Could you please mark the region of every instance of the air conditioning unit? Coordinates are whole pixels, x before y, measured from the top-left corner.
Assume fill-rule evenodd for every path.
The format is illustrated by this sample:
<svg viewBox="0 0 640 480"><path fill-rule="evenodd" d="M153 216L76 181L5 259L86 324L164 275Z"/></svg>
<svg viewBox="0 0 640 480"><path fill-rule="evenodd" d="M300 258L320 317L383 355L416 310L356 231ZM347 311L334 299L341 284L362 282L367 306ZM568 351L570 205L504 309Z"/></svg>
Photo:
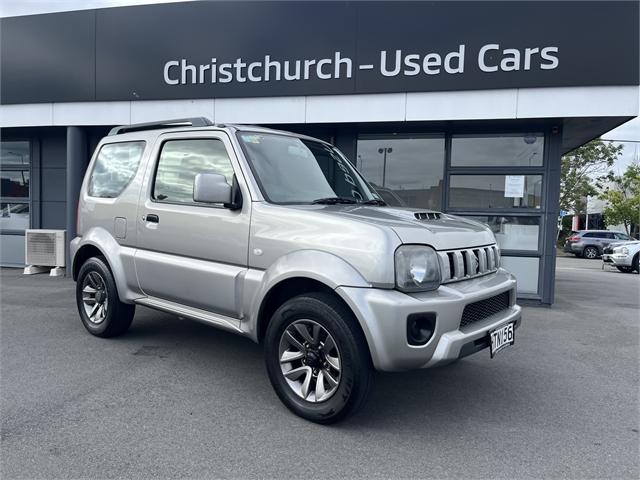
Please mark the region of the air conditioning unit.
<svg viewBox="0 0 640 480"><path fill-rule="evenodd" d="M61 230L28 229L25 233L25 260L26 266L24 272L26 274L42 273L50 269L50 276L56 276L64 274L64 269L66 261L66 230Z"/></svg>

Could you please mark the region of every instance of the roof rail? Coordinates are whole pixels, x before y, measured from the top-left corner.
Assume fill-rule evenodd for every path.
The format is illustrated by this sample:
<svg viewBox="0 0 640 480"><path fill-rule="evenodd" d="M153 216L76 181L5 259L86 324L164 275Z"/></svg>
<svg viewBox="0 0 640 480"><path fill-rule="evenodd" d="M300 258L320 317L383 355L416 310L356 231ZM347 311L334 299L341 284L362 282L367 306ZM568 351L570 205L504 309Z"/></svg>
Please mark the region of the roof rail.
<svg viewBox="0 0 640 480"><path fill-rule="evenodd" d="M199 127L212 126L214 125L207 117L195 117L191 118L176 119L127 125L118 126L111 129L108 135L115 135L130 132L148 130L171 127L180 127L184 126Z"/></svg>

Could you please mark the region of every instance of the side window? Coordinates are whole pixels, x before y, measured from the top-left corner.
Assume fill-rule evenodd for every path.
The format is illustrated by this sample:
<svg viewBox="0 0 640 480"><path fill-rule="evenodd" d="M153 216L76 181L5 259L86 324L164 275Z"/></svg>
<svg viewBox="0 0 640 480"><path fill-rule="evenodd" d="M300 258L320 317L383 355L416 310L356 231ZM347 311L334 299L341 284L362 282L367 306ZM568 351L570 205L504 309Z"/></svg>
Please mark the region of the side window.
<svg viewBox="0 0 640 480"><path fill-rule="evenodd" d="M620 233L615 233L615 237L620 240L630 240L630 238L628 235Z"/></svg>
<svg viewBox="0 0 640 480"><path fill-rule="evenodd" d="M615 239L615 235L612 233L610 232L606 232L602 234L602 238L611 239Z"/></svg>
<svg viewBox="0 0 640 480"><path fill-rule="evenodd" d="M185 139L181 140L171 140L164 143L159 157L152 195L154 199L171 203L194 203L193 196L193 191L195 176L200 173L217 173L225 176L228 183L232 182L233 170L230 160L223 142L218 139Z"/></svg>
<svg viewBox="0 0 640 480"><path fill-rule="evenodd" d="M127 142L108 144L103 145L100 150L91 174L88 189L89 196L108 198L115 198L124 190L134 176L139 165L141 157L145 147L145 142L140 141L138 142Z"/></svg>
<svg viewBox="0 0 640 480"><path fill-rule="evenodd" d="M583 238L595 238L600 236L599 234L592 232L587 232L582 235Z"/></svg>

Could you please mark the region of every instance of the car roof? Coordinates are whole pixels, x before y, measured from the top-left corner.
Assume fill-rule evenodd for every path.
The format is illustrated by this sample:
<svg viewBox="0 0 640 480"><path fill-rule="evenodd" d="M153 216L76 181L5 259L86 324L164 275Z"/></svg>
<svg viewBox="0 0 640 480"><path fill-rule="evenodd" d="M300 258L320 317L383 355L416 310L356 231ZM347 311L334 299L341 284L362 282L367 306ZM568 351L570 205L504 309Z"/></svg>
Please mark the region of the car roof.
<svg viewBox="0 0 640 480"><path fill-rule="evenodd" d="M229 133L240 131L252 132L266 134L273 134L284 135L322 143L327 145L331 145L323 140L309 136L292 132L253 125L241 124L229 124L221 123L215 124L203 117L196 118L165 120L162 121L125 125L114 127L104 139L105 143L139 140L147 140L161 135L167 133L190 132L195 131L225 131Z"/></svg>

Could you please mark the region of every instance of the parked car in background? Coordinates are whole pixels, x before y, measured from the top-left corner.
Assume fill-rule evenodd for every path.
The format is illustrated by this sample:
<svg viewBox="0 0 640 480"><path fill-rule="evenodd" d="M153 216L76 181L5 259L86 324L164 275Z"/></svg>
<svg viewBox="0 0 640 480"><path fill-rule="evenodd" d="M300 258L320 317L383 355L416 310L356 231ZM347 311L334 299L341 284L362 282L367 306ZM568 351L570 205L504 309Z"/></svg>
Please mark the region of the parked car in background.
<svg viewBox="0 0 640 480"><path fill-rule="evenodd" d="M620 271L626 273L630 273L634 271L640 273L639 267L640 247L640 241L630 241L626 242L612 243L605 247L602 258L604 262L616 267Z"/></svg>
<svg viewBox="0 0 640 480"><path fill-rule="evenodd" d="M604 253L604 248L611 243L616 242L634 240L626 233L603 230L585 230L573 232L566 240L564 247L564 252L572 253L579 257L584 257L588 259L595 259Z"/></svg>

